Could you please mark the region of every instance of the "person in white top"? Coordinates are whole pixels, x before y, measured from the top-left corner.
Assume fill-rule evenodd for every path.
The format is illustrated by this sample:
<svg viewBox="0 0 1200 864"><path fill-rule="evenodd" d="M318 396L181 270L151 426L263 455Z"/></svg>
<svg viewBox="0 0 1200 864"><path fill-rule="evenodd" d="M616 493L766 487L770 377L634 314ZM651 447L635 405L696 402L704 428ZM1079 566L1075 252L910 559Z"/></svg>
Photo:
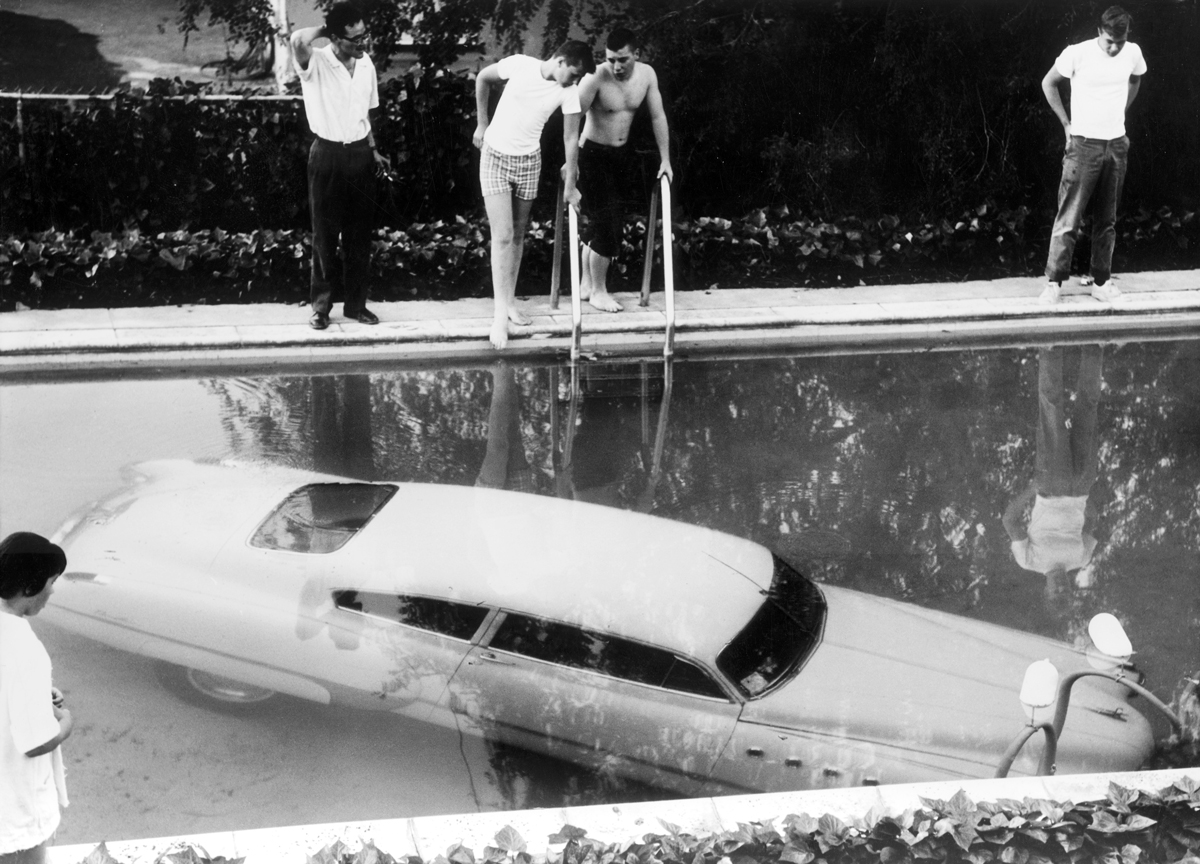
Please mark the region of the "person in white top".
<svg viewBox="0 0 1200 864"><path fill-rule="evenodd" d="M1098 542L1092 532L1096 513L1088 501L1098 475L1098 408L1102 383L1102 346L1086 344L1080 348L1074 399L1070 400L1063 380L1067 348L1058 345L1040 349L1038 357L1038 421L1033 482L1006 509L1003 519L1015 561L1022 568L1046 576L1046 597L1052 602L1062 597L1072 575L1090 564ZM1026 524L1022 524L1025 511L1032 504Z"/></svg>
<svg viewBox="0 0 1200 864"><path fill-rule="evenodd" d="M1093 222L1090 276L1084 281L1093 285L1092 296L1101 301L1114 301L1121 293L1107 282L1111 275L1116 215L1126 172L1129 142L1125 130L1125 113L1136 97L1147 67L1139 45L1128 41L1132 17L1119 6L1111 6L1102 14L1096 38L1067 46L1041 81L1045 98L1064 128L1065 151L1058 195L1058 210L1052 231L1046 269L1047 283L1038 300L1050 304L1059 302L1062 281L1067 278L1082 217L1093 198ZM1070 111L1065 107L1060 89L1070 83Z"/></svg>
<svg viewBox="0 0 1200 864"><path fill-rule="evenodd" d="M376 70L365 50L367 41L366 26L359 8L344 0L329 8L324 25L296 30L290 38L294 61L299 75L306 115L315 138L308 159L309 200L313 227L313 255L310 286L311 326L319 330L327 329L334 290L342 291L344 316L365 324L377 324L379 319L366 306L373 221L375 173L388 167L391 161L376 150L368 111L379 106ZM323 38L328 44L319 47L313 44ZM343 255L338 254L339 240Z"/></svg>
<svg viewBox="0 0 1200 864"><path fill-rule="evenodd" d="M26 619L39 613L52 594L56 580L66 567L64 550L39 535L19 531L0 541L0 864L42 864L46 859L45 846L57 829L66 800L60 744L70 736L74 725L71 712L63 706L61 694L52 687L50 658Z"/></svg>
<svg viewBox="0 0 1200 864"><path fill-rule="evenodd" d="M477 125L472 142L481 150L480 180L491 233L491 268L495 306L489 341L498 349L505 348L509 335L508 324L529 325L529 318L514 306L525 231L541 172L540 139L545 123L559 107L565 115L578 115L581 111L576 83L595 66L589 46L576 40L567 40L547 61L526 55L512 55L483 68L476 77ZM488 116L491 91L505 85L493 118ZM572 135L564 134L564 147L578 148L577 124Z"/></svg>

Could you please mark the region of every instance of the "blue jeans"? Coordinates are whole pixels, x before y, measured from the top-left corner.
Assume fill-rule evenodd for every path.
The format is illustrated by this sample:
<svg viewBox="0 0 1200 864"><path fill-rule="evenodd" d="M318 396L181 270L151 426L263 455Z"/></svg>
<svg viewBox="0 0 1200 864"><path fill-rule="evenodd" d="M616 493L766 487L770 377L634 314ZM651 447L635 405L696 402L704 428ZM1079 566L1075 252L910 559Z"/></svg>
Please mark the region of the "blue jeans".
<svg viewBox="0 0 1200 864"><path fill-rule="evenodd" d="M1071 136L1064 153L1062 173L1058 195L1058 210L1052 232L1045 274L1049 281L1060 283L1068 276L1081 221L1090 201L1094 196L1091 262L1091 273L1097 284L1104 284L1111 275L1111 266L1115 237L1116 214L1126 173L1129 141L1127 137L1105 140Z"/></svg>

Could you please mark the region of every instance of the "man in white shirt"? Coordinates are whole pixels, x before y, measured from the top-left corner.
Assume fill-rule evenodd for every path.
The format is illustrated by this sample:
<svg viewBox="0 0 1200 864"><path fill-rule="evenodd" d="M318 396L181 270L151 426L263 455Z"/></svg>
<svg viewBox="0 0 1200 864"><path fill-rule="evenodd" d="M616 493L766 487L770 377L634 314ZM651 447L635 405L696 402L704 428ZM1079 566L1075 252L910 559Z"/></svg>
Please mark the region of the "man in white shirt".
<svg viewBox="0 0 1200 864"><path fill-rule="evenodd" d="M60 808L68 805L60 745L72 732L74 722L70 711L62 706L62 695L52 686L50 657L26 620L42 611L54 590L56 579L67 568L64 550L39 535L19 531L0 541L0 864L45 864L47 843L60 825Z"/></svg>
<svg viewBox="0 0 1200 864"><path fill-rule="evenodd" d="M482 69L476 78L477 126L472 143L481 150L480 178L491 234L491 268L495 306L489 341L498 349L507 346L509 322L525 326L531 321L514 306L517 279L523 250L524 236L532 204L536 197L541 168L540 140L543 127L553 112L561 107L564 115L577 115L581 112L577 82L595 67L590 47L576 40L567 40L548 61L525 55L512 55ZM488 119L489 99L493 88L505 86L493 117ZM578 126L572 135L564 134L564 147L578 148Z"/></svg>
<svg viewBox="0 0 1200 864"><path fill-rule="evenodd" d="M365 324L377 324L379 319L366 308L374 201L374 179L377 168L391 163L376 151L368 111L379 106L376 70L364 50L368 39L361 12L351 3L342 1L330 7L323 26L298 29L289 37L300 80L306 115L315 137L308 159L309 200L313 226L313 253L310 294L312 310L310 325L317 330L327 329L334 290L342 291L344 316ZM313 46L318 39L328 40L325 46ZM343 255L339 259L339 239Z"/></svg>
<svg viewBox="0 0 1200 864"><path fill-rule="evenodd" d="M1047 283L1038 300L1049 305L1059 301L1061 283L1069 274L1074 247L1083 215L1094 195L1090 282L1094 282L1092 296L1101 301L1115 300L1121 292L1109 284L1114 243L1116 214L1126 172L1129 141L1125 129L1125 114L1138 93L1141 78L1147 68L1139 45L1127 41L1132 17L1119 6L1112 6L1102 14L1096 38L1066 47L1042 80L1044 96L1065 130L1065 152L1058 196L1058 210L1052 232L1046 269ZM1070 82L1070 114L1064 106L1060 87Z"/></svg>

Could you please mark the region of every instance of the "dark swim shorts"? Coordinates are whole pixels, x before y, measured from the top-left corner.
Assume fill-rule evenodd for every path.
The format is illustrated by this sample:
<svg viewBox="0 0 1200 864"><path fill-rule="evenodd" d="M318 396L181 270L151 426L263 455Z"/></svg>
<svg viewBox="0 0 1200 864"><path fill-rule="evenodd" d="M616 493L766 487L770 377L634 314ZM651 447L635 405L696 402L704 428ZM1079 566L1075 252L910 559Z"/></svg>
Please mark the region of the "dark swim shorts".
<svg viewBox="0 0 1200 864"><path fill-rule="evenodd" d="M582 196L581 213L583 221L580 239L596 253L607 258L615 258L621 247L626 207L639 194L634 179L636 175L637 155L630 146L614 147L587 140L582 143L579 155L579 189Z"/></svg>

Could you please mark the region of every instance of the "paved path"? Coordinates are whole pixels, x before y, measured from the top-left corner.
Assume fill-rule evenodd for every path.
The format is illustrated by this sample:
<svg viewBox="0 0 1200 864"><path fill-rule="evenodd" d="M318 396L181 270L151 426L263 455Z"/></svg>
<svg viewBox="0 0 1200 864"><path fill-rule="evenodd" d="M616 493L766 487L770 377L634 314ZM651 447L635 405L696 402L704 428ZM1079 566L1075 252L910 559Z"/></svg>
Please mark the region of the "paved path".
<svg viewBox="0 0 1200 864"><path fill-rule="evenodd" d="M734 289L678 293L676 352L856 347L869 344L1134 336L1200 330L1200 274L1199 270L1121 274L1116 282L1125 295L1111 304L1095 300L1076 282L1064 286L1063 301L1055 307L1039 304L1040 278L827 289ZM0 373L228 363L337 361L353 359L470 358L498 355L487 342L492 302L487 298L452 301L411 301L371 304L382 321L372 328L341 318L339 305L326 332L309 329L307 305L266 304L17 312L0 314ZM654 293L648 308L638 308L636 295L618 295L627 311L617 314L601 313L584 304L583 343L584 354L644 354L662 352L665 318L662 293ZM521 301L534 323L517 329L505 353L506 357L569 352L572 319L569 296L553 311L545 294Z"/></svg>

